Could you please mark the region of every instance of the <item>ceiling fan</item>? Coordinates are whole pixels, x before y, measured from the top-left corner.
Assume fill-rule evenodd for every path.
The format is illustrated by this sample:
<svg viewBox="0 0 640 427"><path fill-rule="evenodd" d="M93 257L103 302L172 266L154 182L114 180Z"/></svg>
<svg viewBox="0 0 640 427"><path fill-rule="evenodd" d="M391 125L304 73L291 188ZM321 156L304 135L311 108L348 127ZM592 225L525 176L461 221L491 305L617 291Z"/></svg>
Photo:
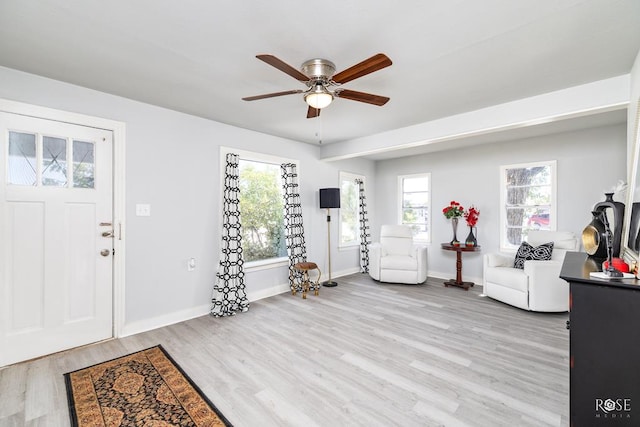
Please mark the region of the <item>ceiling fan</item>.
<svg viewBox="0 0 640 427"><path fill-rule="evenodd" d="M345 70L335 74L336 69L334 64L329 60L317 58L309 60L303 63L300 71L296 69L274 56L268 54L256 55L257 58L298 80L307 86L307 90L291 90L241 98L246 101L251 101L280 96L304 93L304 99L308 106L307 118L319 117L321 109L327 106L336 98L342 98L381 106L387 103L391 98L342 88L340 86L345 83L392 65L392 61L384 54L379 53Z"/></svg>

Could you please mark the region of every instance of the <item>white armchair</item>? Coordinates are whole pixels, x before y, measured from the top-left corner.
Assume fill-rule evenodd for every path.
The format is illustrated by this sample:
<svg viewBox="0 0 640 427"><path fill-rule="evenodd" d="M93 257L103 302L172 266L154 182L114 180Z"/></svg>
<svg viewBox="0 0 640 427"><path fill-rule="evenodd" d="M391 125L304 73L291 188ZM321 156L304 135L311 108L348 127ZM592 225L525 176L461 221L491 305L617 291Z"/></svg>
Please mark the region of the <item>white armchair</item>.
<svg viewBox="0 0 640 427"><path fill-rule="evenodd" d="M421 284L427 279L427 247L413 244L412 230L407 226L401 225L382 225L380 233L380 242L371 244L369 248L369 273L372 278L382 282L412 284Z"/></svg>
<svg viewBox="0 0 640 427"><path fill-rule="evenodd" d="M514 256L496 253L485 255L483 261L483 293L492 298L522 309L540 312L564 312L569 310L569 288L568 283L559 277L564 257L567 251L575 251L579 249L578 240L572 232L537 231L533 230L529 232L527 242L534 247L550 242L554 243L551 259L547 261L531 260L524 261L524 269L514 268Z"/></svg>

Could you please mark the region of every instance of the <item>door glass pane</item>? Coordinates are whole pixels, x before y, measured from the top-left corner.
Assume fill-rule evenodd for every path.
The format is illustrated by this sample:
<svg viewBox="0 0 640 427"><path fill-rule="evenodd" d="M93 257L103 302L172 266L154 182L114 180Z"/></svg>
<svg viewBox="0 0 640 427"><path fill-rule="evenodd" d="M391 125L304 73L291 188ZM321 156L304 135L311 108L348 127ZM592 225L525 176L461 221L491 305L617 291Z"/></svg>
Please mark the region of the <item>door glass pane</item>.
<svg viewBox="0 0 640 427"><path fill-rule="evenodd" d="M66 143L66 139L51 137L43 136L43 159L42 184L46 186L66 186L67 182Z"/></svg>
<svg viewBox="0 0 640 427"><path fill-rule="evenodd" d="M8 176L8 183L16 185L26 185L33 186L37 184L36 163L36 135L9 131Z"/></svg>
<svg viewBox="0 0 640 427"><path fill-rule="evenodd" d="M94 188L94 172L95 168L94 157L94 143L74 140L73 143L73 187L78 188Z"/></svg>

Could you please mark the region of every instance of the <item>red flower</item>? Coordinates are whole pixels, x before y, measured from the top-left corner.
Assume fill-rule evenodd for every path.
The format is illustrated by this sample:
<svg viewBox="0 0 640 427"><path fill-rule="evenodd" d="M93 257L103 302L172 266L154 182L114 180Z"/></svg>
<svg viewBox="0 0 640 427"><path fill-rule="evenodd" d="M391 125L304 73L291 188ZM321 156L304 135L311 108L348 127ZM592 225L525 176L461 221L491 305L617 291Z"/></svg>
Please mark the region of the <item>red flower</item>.
<svg viewBox="0 0 640 427"><path fill-rule="evenodd" d="M463 216L464 212L464 208L459 203L455 201L451 201L449 206L447 206L442 210L444 215L447 219L460 217Z"/></svg>
<svg viewBox="0 0 640 427"><path fill-rule="evenodd" d="M473 227L477 224L479 217L480 211L478 210L472 205L470 209L466 212L464 214L465 220L466 218L467 225Z"/></svg>

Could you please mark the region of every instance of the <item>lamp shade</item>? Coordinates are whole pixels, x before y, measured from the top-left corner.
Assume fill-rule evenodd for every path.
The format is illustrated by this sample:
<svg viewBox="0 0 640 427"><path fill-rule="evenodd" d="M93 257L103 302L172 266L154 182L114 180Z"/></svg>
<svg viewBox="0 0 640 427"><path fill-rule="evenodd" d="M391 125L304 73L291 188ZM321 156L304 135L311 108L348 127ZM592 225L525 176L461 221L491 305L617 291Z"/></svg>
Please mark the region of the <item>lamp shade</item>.
<svg viewBox="0 0 640 427"><path fill-rule="evenodd" d="M319 190L320 196L320 208L340 208L340 188L326 188Z"/></svg>
<svg viewBox="0 0 640 427"><path fill-rule="evenodd" d="M321 109L326 107L333 101L333 97L330 93L326 92L312 92L308 94L304 98L308 105L312 107L317 109Z"/></svg>
<svg viewBox="0 0 640 427"><path fill-rule="evenodd" d="M333 98L333 94L327 90L327 89L322 83L318 82L311 91L305 94L304 98L306 103L310 106L317 109L321 109L326 107L332 102Z"/></svg>

